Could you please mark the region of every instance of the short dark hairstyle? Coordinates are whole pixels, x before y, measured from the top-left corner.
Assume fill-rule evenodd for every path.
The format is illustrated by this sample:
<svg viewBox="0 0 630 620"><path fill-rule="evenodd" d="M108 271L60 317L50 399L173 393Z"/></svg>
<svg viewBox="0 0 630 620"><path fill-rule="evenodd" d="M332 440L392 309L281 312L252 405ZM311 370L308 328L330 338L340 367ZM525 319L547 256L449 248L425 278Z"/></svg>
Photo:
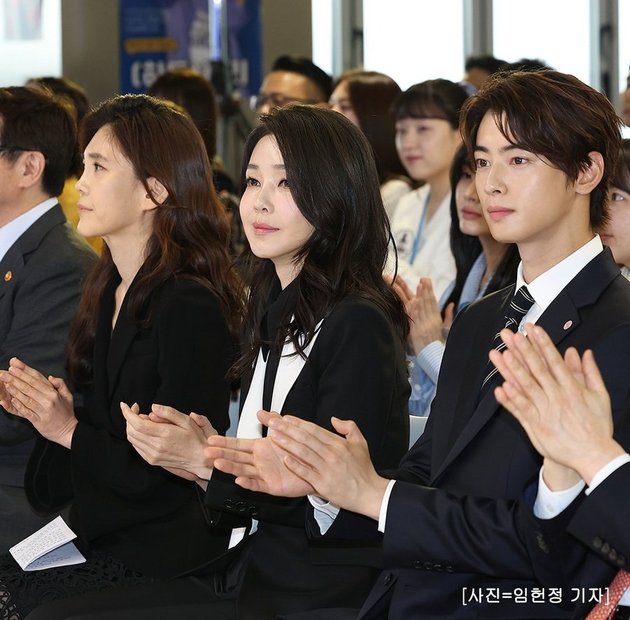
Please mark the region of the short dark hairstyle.
<svg viewBox="0 0 630 620"><path fill-rule="evenodd" d="M85 116L89 111L90 104L85 90L78 84L68 78L60 77L44 76L46 77L33 78L29 79L25 86L41 89L49 92L71 108L72 114L78 127ZM78 177L82 174L83 166L82 155L80 152L77 144L75 155L69 171L68 176L74 176Z"/></svg>
<svg viewBox="0 0 630 620"><path fill-rule="evenodd" d="M454 129L458 128L460 111L468 95L466 91L461 85L445 79L434 79L415 84L402 93L394 104L394 119L399 120L406 118L436 118L448 121Z"/></svg>
<svg viewBox="0 0 630 620"><path fill-rule="evenodd" d="M543 60L536 58L522 58L516 61L504 63L499 69L499 71L529 71L552 70L554 69Z"/></svg>
<svg viewBox="0 0 630 620"><path fill-rule="evenodd" d="M50 196L57 196L61 194L67 176L76 155L77 143L76 124L69 111L50 94L25 87L0 88L0 145L5 149L0 155L14 162L24 150L41 152L45 159L45 166L41 183L42 190Z"/></svg>
<svg viewBox="0 0 630 620"><path fill-rule="evenodd" d="M602 179L590 196L590 223L593 228L598 227L606 220L607 192L618 157L621 144L620 130L622 122L605 96L571 75L547 70L542 71L498 73L490 77L481 89L467 102L462 111L462 135L471 158L475 148L479 126L486 113L491 112L501 132L510 143L544 157L565 174L571 182L577 180L580 173L590 165L589 153L598 152L603 156L604 168Z"/></svg>
<svg viewBox="0 0 630 620"><path fill-rule="evenodd" d="M465 66L465 71L468 71L474 68L478 68L492 74L498 71L506 62L491 55L479 55L475 56L471 56L466 59Z"/></svg>
<svg viewBox="0 0 630 620"><path fill-rule="evenodd" d="M406 172L399 158L395 144L395 129L392 114L392 105L402 92L399 86L391 77L379 72L358 70L350 70L342 74L336 81L334 87L343 82L346 84L349 99L359 122L360 127L373 148L380 182L384 183L387 179L396 176L406 176Z"/></svg>
<svg viewBox="0 0 630 620"><path fill-rule="evenodd" d="M178 68L166 72L160 75L147 92L149 95L163 99L169 100L181 106L189 114L202 137L211 162L216 153L217 101L214 88L209 80L196 70L191 68Z"/></svg>
<svg viewBox="0 0 630 620"><path fill-rule="evenodd" d="M332 92L332 78L324 71L309 59L305 57L290 55L282 55L275 60L270 71L285 71L299 74L304 76L314 83L321 92L322 97L320 101L327 102Z"/></svg>
<svg viewBox="0 0 630 620"><path fill-rule="evenodd" d="M620 189L630 194L630 139L623 139L622 145L618 162L611 180L611 185Z"/></svg>
<svg viewBox="0 0 630 620"><path fill-rule="evenodd" d="M255 147L264 136L272 136L276 141L284 162L291 194L300 212L315 230L297 253L296 260L304 260L297 282L296 302L284 309L281 324L284 330L274 344L280 346L289 338L301 353L314 336L317 324L348 294L369 299L387 315L404 341L408 332L408 321L400 299L384 281L382 275L387 255L390 233L389 224L380 195L379 184L371 148L362 132L340 113L314 106L290 105L260 116L260 122L247 139L243 153L242 181L244 185L248 163ZM271 287L276 278L274 264L269 260L257 260L252 257L257 269L252 281L244 333L249 344L237 366L238 371L250 367L261 341L260 326Z"/></svg>
<svg viewBox="0 0 630 620"><path fill-rule="evenodd" d="M66 97L72 104L76 113L76 120L78 126L90 108L90 103L85 90L78 84L69 78L63 77L43 76L29 79L26 85L30 86L31 84L38 85L49 90L54 94L62 97Z"/></svg>

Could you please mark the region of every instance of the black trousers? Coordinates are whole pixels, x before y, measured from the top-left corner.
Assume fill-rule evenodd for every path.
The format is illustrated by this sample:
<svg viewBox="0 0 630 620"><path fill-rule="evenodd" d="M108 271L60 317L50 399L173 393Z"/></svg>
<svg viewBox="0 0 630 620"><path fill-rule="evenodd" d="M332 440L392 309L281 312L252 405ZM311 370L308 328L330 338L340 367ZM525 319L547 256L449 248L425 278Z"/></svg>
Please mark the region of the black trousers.
<svg viewBox="0 0 630 620"><path fill-rule="evenodd" d="M28 620L171 620L175 617L179 620L237 620L235 599L229 596L218 597L210 581L204 578L187 577L165 582L157 582L102 592L94 592L40 606L27 616Z"/></svg>

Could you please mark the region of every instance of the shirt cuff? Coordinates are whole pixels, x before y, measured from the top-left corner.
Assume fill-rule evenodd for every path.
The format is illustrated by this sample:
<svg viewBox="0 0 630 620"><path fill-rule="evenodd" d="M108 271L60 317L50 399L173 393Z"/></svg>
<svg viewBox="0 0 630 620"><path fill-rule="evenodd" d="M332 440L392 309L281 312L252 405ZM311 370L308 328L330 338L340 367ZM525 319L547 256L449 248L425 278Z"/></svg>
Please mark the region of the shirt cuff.
<svg viewBox="0 0 630 620"><path fill-rule="evenodd" d="M340 508L326 501L321 497L313 495L307 495L308 499L314 510L314 518L319 527L321 536L325 534L333 523L339 513Z"/></svg>
<svg viewBox="0 0 630 620"><path fill-rule="evenodd" d="M388 505L392 490L396 480L390 480L386 488L381 505L379 513L378 530L379 532L384 533L385 529L387 513Z"/></svg>
<svg viewBox="0 0 630 620"><path fill-rule="evenodd" d="M551 491L544 481L543 475L544 467L541 467L539 474L538 492L536 498L533 511L535 516L540 519L550 519L556 517L569 506L580 493L585 486L584 480L581 480L573 486L568 489L560 491Z"/></svg>
<svg viewBox="0 0 630 620"><path fill-rule="evenodd" d="M436 384L439 373L442 360L444 354L445 346L442 341L437 340L431 342L422 349L417 356L416 362L429 377L435 385Z"/></svg>
<svg viewBox="0 0 630 620"><path fill-rule="evenodd" d="M630 461L630 454L624 454L616 457L607 464L602 467L593 477L590 485L585 492L588 495L609 476L620 467Z"/></svg>

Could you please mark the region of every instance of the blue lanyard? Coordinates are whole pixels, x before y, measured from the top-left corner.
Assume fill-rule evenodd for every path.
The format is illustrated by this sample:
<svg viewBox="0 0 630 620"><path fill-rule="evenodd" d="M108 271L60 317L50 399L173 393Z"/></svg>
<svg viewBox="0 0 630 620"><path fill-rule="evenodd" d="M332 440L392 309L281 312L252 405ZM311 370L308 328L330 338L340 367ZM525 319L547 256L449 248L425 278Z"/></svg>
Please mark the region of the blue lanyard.
<svg viewBox="0 0 630 620"><path fill-rule="evenodd" d="M430 199L431 195L430 191L429 191L424 202L423 208L416 235L414 241L410 258L409 263L413 265L419 249L420 241L425 224L426 214L428 203Z"/></svg>

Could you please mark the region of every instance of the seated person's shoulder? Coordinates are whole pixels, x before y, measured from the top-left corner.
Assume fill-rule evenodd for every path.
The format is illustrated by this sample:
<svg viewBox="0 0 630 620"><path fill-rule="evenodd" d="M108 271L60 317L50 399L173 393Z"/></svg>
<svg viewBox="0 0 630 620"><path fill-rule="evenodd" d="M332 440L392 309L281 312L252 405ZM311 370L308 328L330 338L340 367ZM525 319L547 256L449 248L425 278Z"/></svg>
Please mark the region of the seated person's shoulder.
<svg viewBox="0 0 630 620"><path fill-rule="evenodd" d="M391 330L393 325L385 313L374 301L354 295L345 298L338 303L332 310L324 322L327 330L359 331L370 330Z"/></svg>
<svg viewBox="0 0 630 620"><path fill-rule="evenodd" d="M158 290L155 299L155 303L164 311L171 309L177 309L181 310L184 307L198 307L210 309L220 312L220 303L218 297L209 287L200 280L188 275L178 275L170 278L161 285Z"/></svg>

